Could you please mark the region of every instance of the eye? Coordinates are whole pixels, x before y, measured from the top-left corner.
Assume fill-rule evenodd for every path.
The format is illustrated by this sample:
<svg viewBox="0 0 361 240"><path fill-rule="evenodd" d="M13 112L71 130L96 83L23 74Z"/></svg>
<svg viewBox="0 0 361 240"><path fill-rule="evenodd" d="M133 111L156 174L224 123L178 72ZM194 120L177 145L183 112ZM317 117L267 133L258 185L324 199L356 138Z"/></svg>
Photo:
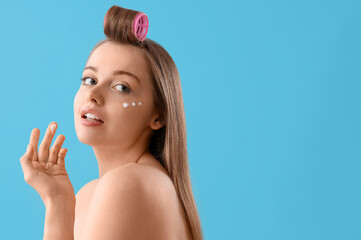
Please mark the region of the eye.
<svg viewBox="0 0 361 240"><path fill-rule="evenodd" d="M88 77L85 77L81 78L82 83L84 84L88 78L89 79L90 79L94 81L95 83L96 81L92 78ZM87 85L86 83L85 85Z"/></svg>
<svg viewBox="0 0 361 240"><path fill-rule="evenodd" d="M115 86L121 86L121 88L120 88L122 92L129 93L130 92L130 88L126 85L122 84L118 84Z"/></svg>
<svg viewBox="0 0 361 240"><path fill-rule="evenodd" d="M128 93L130 92L130 88L127 85L123 84L118 84L115 86L122 86L117 88L120 89L121 92ZM86 80L90 79L91 82L92 80L95 84L96 82L93 78L89 77L85 77L81 78L81 80L83 85L89 85L85 83L89 81Z"/></svg>

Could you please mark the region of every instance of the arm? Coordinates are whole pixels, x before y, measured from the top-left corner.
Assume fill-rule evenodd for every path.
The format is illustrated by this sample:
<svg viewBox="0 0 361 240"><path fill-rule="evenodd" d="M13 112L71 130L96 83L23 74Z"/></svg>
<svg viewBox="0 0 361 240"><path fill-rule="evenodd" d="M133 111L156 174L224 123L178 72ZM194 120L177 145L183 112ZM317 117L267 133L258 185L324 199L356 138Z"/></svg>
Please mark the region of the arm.
<svg viewBox="0 0 361 240"><path fill-rule="evenodd" d="M74 197L64 198L53 199L46 202L46 212L44 228L44 236L43 240L74 240L74 232L75 210L75 205L76 201Z"/></svg>
<svg viewBox="0 0 361 240"><path fill-rule="evenodd" d="M51 148L50 147L57 126L56 122L51 122L47 129L43 140L40 145L37 151L40 134L40 130L36 128L32 130L28 147L26 153L19 159L24 173L24 180L38 192L44 202L46 209L44 236L44 240L53 239L73 239L73 230L75 206L75 196L73 187L65 168L65 157L67 149L61 147L65 139L64 135L59 135Z"/></svg>

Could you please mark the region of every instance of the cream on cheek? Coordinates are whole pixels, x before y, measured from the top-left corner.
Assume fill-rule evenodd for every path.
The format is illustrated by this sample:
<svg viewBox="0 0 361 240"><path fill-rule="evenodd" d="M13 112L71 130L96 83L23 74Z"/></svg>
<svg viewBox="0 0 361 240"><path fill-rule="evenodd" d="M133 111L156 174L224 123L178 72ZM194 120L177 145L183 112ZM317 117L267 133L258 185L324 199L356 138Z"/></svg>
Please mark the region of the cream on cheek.
<svg viewBox="0 0 361 240"><path fill-rule="evenodd" d="M132 101L132 102L125 101L123 104L123 107L126 108L129 106L136 107L137 106L141 106L142 104L143 103L139 101L139 102Z"/></svg>

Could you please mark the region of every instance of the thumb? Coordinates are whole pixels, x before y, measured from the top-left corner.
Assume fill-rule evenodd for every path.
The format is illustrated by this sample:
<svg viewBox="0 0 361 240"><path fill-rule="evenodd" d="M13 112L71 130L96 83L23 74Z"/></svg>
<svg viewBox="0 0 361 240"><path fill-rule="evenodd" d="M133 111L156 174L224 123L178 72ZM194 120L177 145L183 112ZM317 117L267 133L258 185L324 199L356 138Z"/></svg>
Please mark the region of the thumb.
<svg viewBox="0 0 361 240"><path fill-rule="evenodd" d="M33 146L30 143L27 148L27 150L25 154L20 158L20 162L24 173L24 177L25 179L33 173L34 169L31 158L32 155L34 150Z"/></svg>

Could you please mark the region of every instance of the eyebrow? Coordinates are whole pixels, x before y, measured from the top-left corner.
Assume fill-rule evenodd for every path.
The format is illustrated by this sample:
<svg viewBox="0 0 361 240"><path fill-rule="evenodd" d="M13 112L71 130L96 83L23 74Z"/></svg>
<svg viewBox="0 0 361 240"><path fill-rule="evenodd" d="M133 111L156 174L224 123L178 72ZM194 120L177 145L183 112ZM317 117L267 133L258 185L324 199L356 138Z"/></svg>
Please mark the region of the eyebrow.
<svg viewBox="0 0 361 240"><path fill-rule="evenodd" d="M113 73L113 75L127 75L133 77L140 85L140 81L139 78L135 75L129 72L122 70L115 70ZM84 72L86 69L90 69L96 72L98 71L97 68L96 68L92 66L88 66L84 68Z"/></svg>

